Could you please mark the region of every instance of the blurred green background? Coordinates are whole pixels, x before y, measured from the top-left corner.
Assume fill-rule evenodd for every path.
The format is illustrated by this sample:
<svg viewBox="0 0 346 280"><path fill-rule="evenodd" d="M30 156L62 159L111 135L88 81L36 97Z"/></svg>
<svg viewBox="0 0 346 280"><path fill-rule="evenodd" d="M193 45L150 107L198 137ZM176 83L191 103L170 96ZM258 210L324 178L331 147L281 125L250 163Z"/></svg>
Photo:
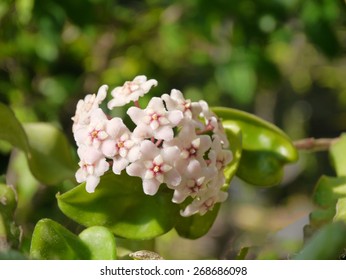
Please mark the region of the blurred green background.
<svg viewBox="0 0 346 280"><path fill-rule="evenodd" d="M336 137L346 130L346 17L344 1L316 0L213 0L179 0L175 1L155 0L136 1L88 0L1 0L0 5L0 101L9 105L22 122L44 121L54 123L64 131L73 145L71 125L77 101L87 94L95 92L104 82L112 88L118 86L140 74L157 79L160 85L150 92L158 96L176 87L193 100L205 99L212 106L227 106L253 113L279 126L294 140L306 137ZM301 240L292 233L276 246L276 242L268 241L268 233L275 232L305 217L311 209L310 197L315 183L321 174L334 175L326 153L308 154L302 152L300 162L288 168L283 184L271 189L258 189L236 180L232 183L230 197L210 235L198 241L191 242L176 238L173 233L162 238L158 246L167 258L231 258L238 249L245 246L261 246L258 258L285 258L299 246ZM30 229L40 217L58 215L54 193L64 188L60 186L48 191L31 178L22 169L14 183L20 185L36 185L31 192L27 186L22 187L22 197L30 197L30 202L24 203L18 219ZM9 147L0 143L0 170L3 175L13 163ZM185 244L186 252L177 252L169 247L172 239Z"/></svg>

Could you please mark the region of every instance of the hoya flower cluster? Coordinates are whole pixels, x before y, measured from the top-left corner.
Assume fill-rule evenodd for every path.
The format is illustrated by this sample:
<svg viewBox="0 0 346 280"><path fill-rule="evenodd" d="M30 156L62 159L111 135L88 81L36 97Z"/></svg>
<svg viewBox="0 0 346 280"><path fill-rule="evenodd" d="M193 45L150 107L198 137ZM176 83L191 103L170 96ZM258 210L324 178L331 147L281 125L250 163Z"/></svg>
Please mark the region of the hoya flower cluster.
<svg viewBox="0 0 346 280"><path fill-rule="evenodd" d="M205 101L193 102L185 99L180 91L173 89L170 94L164 94L160 97L153 97L145 108L140 108L138 99L150 91L152 87L157 85L157 81L153 79L147 80L146 76L138 76L132 81L128 81L122 87L117 87L111 91L112 98L108 103L109 110L133 102L134 106L128 108L127 113L136 126L131 132L120 117L109 118L99 106L106 98L108 86L102 85L96 94L88 95L78 102L75 115L73 119L73 133L78 146L79 164L80 168L76 173L77 182L86 182L86 190L90 193L94 191L98 184L102 175L111 168L116 175L125 172L130 176L141 177L144 191L147 195L155 195L162 184L174 191L172 202L180 204L186 200L190 202L181 213L184 217L198 213L202 215L213 208L214 204L225 200L228 194L220 189L225 182L223 169L232 159L232 152L228 149L229 144L218 118L209 109Z"/></svg>

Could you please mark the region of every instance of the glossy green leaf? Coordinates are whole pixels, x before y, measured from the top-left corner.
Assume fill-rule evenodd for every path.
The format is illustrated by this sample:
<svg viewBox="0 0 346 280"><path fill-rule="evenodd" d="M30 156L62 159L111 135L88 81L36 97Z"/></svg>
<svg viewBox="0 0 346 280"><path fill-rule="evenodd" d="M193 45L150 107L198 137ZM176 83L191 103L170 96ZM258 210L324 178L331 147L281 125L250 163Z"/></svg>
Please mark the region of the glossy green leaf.
<svg viewBox="0 0 346 280"><path fill-rule="evenodd" d="M346 134L343 134L338 141L333 144L330 148L329 152L330 152L331 159L336 171L337 176L346 176L346 156L345 158L346 152Z"/></svg>
<svg viewBox="0 0 346 280"><path fill-rule="evenodd" d="M313 197L314 202L318 208L310 214L310 222L312 226L316 228L322 225L330 222L334 219L340 220L344 215L344 204L340 203L338 206L338 215L334 218L337 212L337 206L338 200L342 199L346 197L346 177L334 177L322 176L316 185Z"/></svg>
<svg viewBox="0 0 346 280"><path fill-rule="evenodd" d="M113 260L117 259L117 255L115 238L112 232L108 229L104 227L98 226L90 227L79 234L79 237L82 241L88 248L90 252L90 260Z"/></svg>
<svg viewBox="0 0 346 280"><path fill-rule="evenodd" d="M30 250L30 257L34 259L45 259L49 260L56 259L64 260L79 259L102 260L112 260L116 259L116 247L114 235L106 228L97 226L88 228L81 232L79 236L74 234L53 220L47 219L43 219L38 222L34 230Z"/></svg>
<svg viewBox="0 0 346 280"><path fill-rule="evenodd" d="M14 220L14 215L17 205L16 194L13 188L4 184L0 184L0 251L7 250L12 247L18 247L20 240L21 230L16 224Z"/></svg>
<svg viewBox="0 0 346 280"><path fill-rule="evenodd" d="M189 217L179 217L177 224L175 228L178 234L183 237L191 239L196 239L201 237L205 235L209 231L215 220L219 211L220 207L220 203L217 203L212 211L208 211L205 215L202 216L198 214L193 215Z"/></svg>
<svg viewBox="0 0 346 280"><path fill-rule="evenodd" d="M233 177L236 173L238 168L242 153L242 134L240 130L236 127L232 126L229 126L225 128L225 132L227 136L233 156L232 160L226 167L224 171L225 177L226 177L225 188L226 189L228 188L231 181Z"/></svg>
<svg viewBox="0 0 346 280"><path fill-rule="evenodd" d="M124 171L122 175L117 175L110 173L104 175L94 193L87 193L85 189L85 182L75 188L61 195L57 195L58 204L63 213L72 219L81 224L88 227L97 225L107 227L118 236L131 239L150 239L163 234L173 228L176 223L179 212L179 207L171 202L172 192L161 187L158 193L154 196L145 195L142 188L142 182L140 178L136 177L130 177Z"/></svg>
<svg viewBox="0 0 346 280"><path fill-rule="evenodd" d="M309 240L305 246L293 259L300 260L334 260L339 258L343 251L346 246L346 225L341 222L336 223L332 223L326 225L322 228Z"/></svg>
<svg viewBox="0 0 346 280"><path fill-rule="evenodd" d="M43 219L38 222L35 227L32 238L30 252L30 257L34 259L47 260L67 260L90 259L90 253L88 247L84 244L80 238L56 222L49 219Z"/></svg>
<svg viewBox="0 0 346 280"><path fill-rule="evenodd" d="M52 125L43 123L34 123L21 125L10 108L0 103L0 139L7 141L12 145L24 151L28 160L31 172L40 181L45 184L52 185L58 183L64 179L73 178L77 166L76 162L72 156L72 152L69 144L66 138L62 132Z"/></svg>
<svg viewBox="0 0 346 280"><path fill-rule="evenodd" d="M342 221L346 222L346 194L345 196L339 199L338 200L336 204L336 212L334 217L334 221Z"/></svg>
<svg viewBox="0 0 346 280"><path fill-rule="evenodd" d="M220 117L225 128L239 129L242 134L242 152L240 162L237 171L237 175L245 181L255 185L264 186L270 186L278 184L281 180L283 175L283 168L285 164L292 163L298 159L298 154L290 139L282 130L270 123L263 120L256 116L239 110L219 107L212 110Z"/></svg>

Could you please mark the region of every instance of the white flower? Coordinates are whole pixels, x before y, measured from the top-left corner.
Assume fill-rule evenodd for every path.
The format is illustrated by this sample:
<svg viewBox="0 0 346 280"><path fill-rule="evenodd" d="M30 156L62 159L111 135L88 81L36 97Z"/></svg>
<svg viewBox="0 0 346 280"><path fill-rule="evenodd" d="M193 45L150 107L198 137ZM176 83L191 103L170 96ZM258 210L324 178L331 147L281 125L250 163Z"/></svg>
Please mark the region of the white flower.
<svg viewBox="0 0 346 280"><path fill-rule="evenodd" d="M101 153L97 150L91 147L81 146L77 151L78 154L81 160L79 163L80 169L76 173L76 179L78 183L86 182L86 188L87 192L92 193L95 189L99 183L101 177L109 168L109 164Z"/></svg>
<svg viewBox="0 0 346 280"><path fill-rule="evenodd" d="M131 176L141 177L143 181L143 189L145 193L149 195L153 195L157 193L159 187L162 183L166 183L170 187L174 187L178 185L181 181L181 177L180 175L174 166L174 162L179 155L179 150L175 147L170 147L166 149L160 149L154 144L148 140L144 140L141 145L141 155L140 159L129 165L126 169L127 173Z"/></svg>
<svg viewBox="0 0 346 280"><path fill-rule="evenodd" d="M222 145L222 141L218 135L215 135L213 141L211 149L209 152L208 156L211 161L212 164L220 171L221 171L232 161L233 157L232 151L228 149L223 149Z"/></svg>
<svg viewBox="0 0 346 280"><path fill-rule="evenodd" d="M222 202L226 200L229 194L216 188L205 188L200 192L198 197L194 199L192 203L187 206L181 213L182 216L187 217L198 213L203 216L206 212L211 211L216 203Z"/></svg>
<svg viewBox="0 0 346 280"><path fill-rule="evenodd" d="M133 81L127 81L122 87L117 87L110 92L113 97L108 103L108 108L111 109L117 107L122 106L132 101L138 101L139 98L149 92L152 86L157 86L157 81L153 79L147 80L147 76L142 75L135 77Z"/></svg>
<svg viewBox="0 0 346 280"><path fill-rule="evenodd" d="M116 174L120 174L123 169L131 162L137 160L139 156L140 150L139 143L138 145L139 140L133 138L132 134L128 128L123 123L122 119L118 118L114 118L109 121L109 125L107 127L107 132L109 135L108 139L103 142L102 150L106 156L113 159L113 172Z"/></svg>
<svg viewBox="0 0 346 280"><path fill-rule="evenodd" d="M132 132L119 117L109 119L99 106L106 97L108 86L104 85L99 88L97 94L88 95L78 102L75 115L72 119L74 137L78 146L79 168L75 176L79 183L86 182L86 190L93 193L100 181L100 177L112 166L113 173L120 174L124 168L129 176L141 177L144 194L155 195L162 184L174 191L172 202L180 204L187 200L191 203L181 212L181 216L190 216L197 213L203 215L214 207L215 203L224 201L228 194L221 190L225 182L224 168L232 161L232 152L227 148L229 144L222 124L217 116L210 110L208 105L205 101L193 102L185 98L179 90L173 89L169 94L163 94L161 98L153 97L145 109L140 108L138 99L147 93L152 87L157 85L157 81L153 79L149 80L144 75L135 77L133 81L125 82L123 86L114 88L111 93L113 97L108 104L109 109L126 104L133 101L135 106L128 109L127 113L136 126Z"/></svg>
<svg viewBox="0 0 346 280"><path fill-rule="evenodd" d="M218 135L218 137L219 137L223 147L226 148L229 146L229 143L222 124L218 117L210 110L208 105L205 101L201 100L199 103L202 109L202 111L200 115L205 119L205 125L204 129L208 129L212 131L213 131L214 135Z"/></svg>
<svg viewBox="0 0 346 280"><path fill-rule="evenodd" d="M196 159L200 161L204 161L203 159L206 151L210 149L212 142L208 135L197 135L193 126L193 125L187 123L181 130L178 135L174 139L170 141L164 142L163 146L176 146L180 149L181 153L180 154L180 158L185 160Z"/></svg>
<svg viewBox="0 0 346 280"><path fill-rule="evenodd" d="M131 118L132 120L137 126L134 132L137 135L139 135L144 138L153 137L157 139L166 140L168 141L172 139L174 135L173 131L173 127L176 127L183 117L182 112L176 110L170 111L166 111L163 102L161 98L153 97L149 103L146 109L143 110L136 107L132 107L128 109L127 113Z"/></svg>
<svg viewBox="0 0 346 280"><path fill-rule="evenodd" d="M172 89L170 95L166 94L162 94L162 98L165 102L166 106L168 110L180 110L185 115L183 116L189 119L193 118L193 116L198 116L202 109L198 102L191 102L191 100L189 99L185 99L181 91L174 89Z"/></svg>
<svg viewBox="0 0 346 280"><path fill-rule="evenodd" d="M101 109L97 107L90 115L89 120L89 124L81 126L74 132L74 136L78 146L83 145L92 146L99 149L103 141L107 139L108 135L106 131L106 128L108 121L107 117Z"/></svg>
<svg viewBox="0 0 346 280"><path fill-rule="evenodd" d="M194 198L199 194L199 192L205 188L210 180L214 178L216 171L213 167L202 167L200 162L194 159L190 161L190 162L183 172L181 172L182 176L182 180L180 184L175 188L174 195L172 201L175 203L182 203L186 198L190 196Z"/></svg>
<svg viewBox="0 0 346 280"><path fill-rule="evenodd" d="M74 132L80 128L82 126L88 125L90 122L90 117L93 111L97 109L104 99L106 98L108 87L107 85L102 85L98 90L97 94L89 94L83 99L85 100L79 100L79 102L77 103L75 115L72 119L74 121L72 129L73 131Z"/></svg>

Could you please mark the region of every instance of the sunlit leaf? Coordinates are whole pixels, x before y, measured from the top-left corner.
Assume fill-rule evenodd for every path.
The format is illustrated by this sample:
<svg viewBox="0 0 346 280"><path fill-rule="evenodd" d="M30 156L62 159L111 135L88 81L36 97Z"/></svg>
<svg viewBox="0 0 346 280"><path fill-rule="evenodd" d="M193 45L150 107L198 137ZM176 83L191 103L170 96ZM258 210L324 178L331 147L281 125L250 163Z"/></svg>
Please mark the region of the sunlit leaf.
<svg viewBox="0 0 346 280"><path fill-rule="evenodd" d="M345 196L342 198L338 199L338 200L336 204L336 213L334 217L334 221L342 221L346 222L346 193Z"/></svg>
<svg viewBox="0 0 346 280"><path fill-rule="evenodd" d="M236 127L233 126L229 126L225 128L225 132L227 136L233 156L232 160L226 167L224 171L225 177L226 177L225 188L228 188L230 183L238 168L242 153L242 135L240 130Z"/></svg>
<svg viewBox="0 0 346 280"><path fill-rule="evenodd" d="M162 187L155 196L149 196L144 194L141 179L137 177L130 177L124 171L122 175L116 175L112 173L104 175L94 193L87 193L85 189L85 182L75 188L61 195L57 195L58 204L63 213L77 222L85 226L103 226L108 228L118 236L131 239L149 239L161 235L173 228L176 223L179 212L179 207L171 202L172 196L172 192L168 191Z"/></svg>
<svg viewBox="0 0 346 280"><path fill-rule="evenodd" d="M346 197L346 177L334 177L322 176L316 185L313 197L313 202L319 207L310 214L310 222L312 226L317 227L324 224L332 221L337 211L336 205L339 199ZM337 219L341 220L344 215L344 204L340 203L338 207L338 212Z"/></svg>
<svg viewBox="0 0 346 280"><path fill-rule="evenodd" d="M113 260L117 259L117 253L115 239L114 235L111 231L104 227L98 226L90 227L79 234L79 237L82 241L88 248L90 252L90 260Z"/></svg>
<svg viewBox="0 0 346 280"><path fill-rule="evenodd" d="M61 260L67 260L90 259L90 253L88 248L78 237L68 230L56 222L49 219L43 219L38 222L35 227L32 238L30 252L30 257L34 259L47 260L52 260L56 259Z"/></svg>
<svg viewBox="0 0 346 280"><path fill-rule="evenodd" d="M255 185L264 186L271 186L277 184L281 181L283 174L283 168L285 164L292 163L298 159L298 153L288 136L276 126L263 120L256 116L239 110L219 107L212 110L220 117L225 128L238 128L242 134L242 152L240 162L237 171L237 175L243 180Z"/></svg>
<svg viewBox="0 0 346 280"><path fill-rule="evenodd" d="M346 176L346 156L345 158L346 150L346 134L343 134L338 141L333 144L330 148L329 152L330 152L331 159L336 170L336 174L339 176Z"/></svg>
<svg viewBox="0 0 346 280"><path fill-rule="evenodd" d="M116 259L116 247L114 234L104 227L90 227L81 232L79 236L74 234L53 220L48 219L44 219L39 221L35 227L31 243L30 253L30 257L34 259L45 259L49 260L56 259L64 260L79 259L102 260L112 260Z"/></svg>

